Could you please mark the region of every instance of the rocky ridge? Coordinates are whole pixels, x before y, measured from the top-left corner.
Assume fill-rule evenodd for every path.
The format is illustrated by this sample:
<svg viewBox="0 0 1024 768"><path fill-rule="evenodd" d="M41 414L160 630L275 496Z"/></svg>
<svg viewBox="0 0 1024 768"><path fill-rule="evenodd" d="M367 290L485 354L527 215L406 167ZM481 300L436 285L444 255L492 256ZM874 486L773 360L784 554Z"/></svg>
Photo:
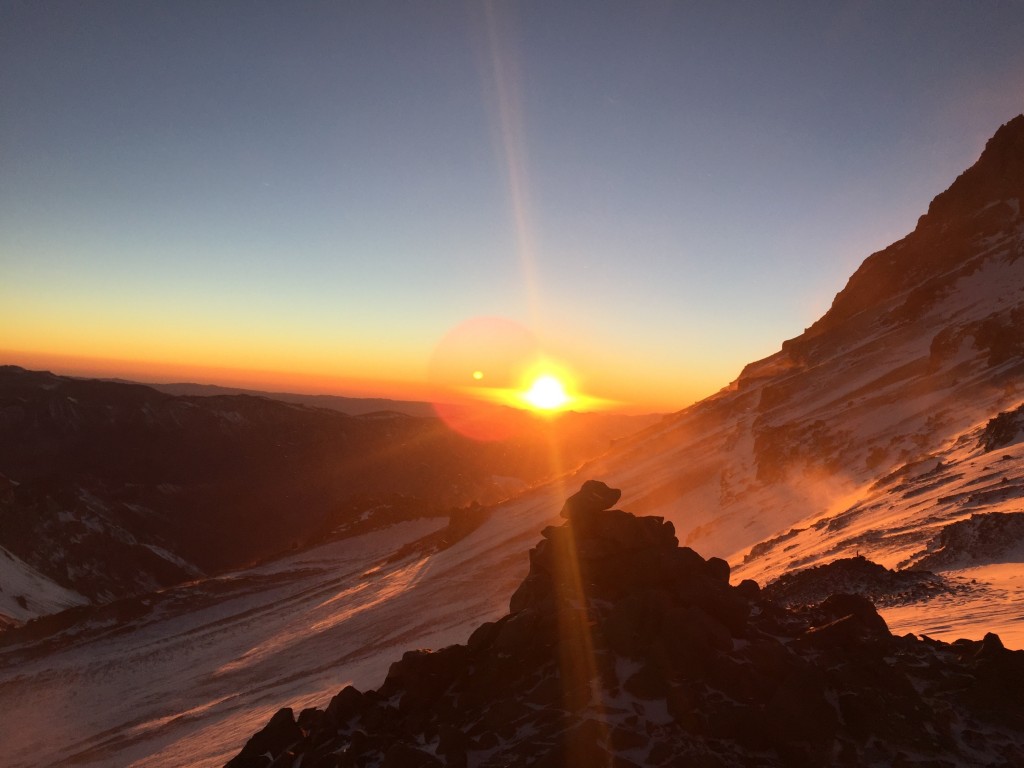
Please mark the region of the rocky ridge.
<svg viewBox="0 0 1024 768"><path fill-rule="evenodd" d="M590 480L562 509L565 524L544 528L541 542L530 551L530 572L511 598L510 613L475 630L464 645L405 652L376 691L345 687L324 709L282 710L227 764L228 768L374 766L397 768L440 766L717 766L1020 765L1024 760L1024 704L1017 693L1024 682L1024 652L1006 650L996 635L948 644L912 635L893 637L869 599L840 593L810 607L786 608L771 599L751 580L731 585L729 565L679 545L671 522L612 509L619 492Z"/></svg>

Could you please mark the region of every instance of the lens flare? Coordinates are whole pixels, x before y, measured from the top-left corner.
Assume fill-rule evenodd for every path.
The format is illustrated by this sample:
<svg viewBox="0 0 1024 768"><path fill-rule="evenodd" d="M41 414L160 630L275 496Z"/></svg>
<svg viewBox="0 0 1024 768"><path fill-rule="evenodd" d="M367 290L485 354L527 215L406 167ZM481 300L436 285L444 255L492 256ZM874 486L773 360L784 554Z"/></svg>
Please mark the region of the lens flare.
<svg viewBox="0 0 1024 768"><path fill-rule="evenodd" d="M434 409L450 428L463 435L478 440L502 440L522 429L525 413L512 407L505 393L517 390L524 371L529 370L539 356L539 345L533 334L521 325L504 317L474 317L461 323L447 333L435 347L428 370Z"/></svg>
<svg viewBox="0 0 1024 768"><path fill-rule="evenodd" d="M571 367L553 355L546 354L538 340L529 330L514 321L497 317L476 317L461 323L446 334L434 349L428 372L433 408L449 427L463 435L480 440L503 440L524 429L536 427L538 417L550 422L566 410L597 410L607 407L607 401L583 394L580 381Z"/></svg>

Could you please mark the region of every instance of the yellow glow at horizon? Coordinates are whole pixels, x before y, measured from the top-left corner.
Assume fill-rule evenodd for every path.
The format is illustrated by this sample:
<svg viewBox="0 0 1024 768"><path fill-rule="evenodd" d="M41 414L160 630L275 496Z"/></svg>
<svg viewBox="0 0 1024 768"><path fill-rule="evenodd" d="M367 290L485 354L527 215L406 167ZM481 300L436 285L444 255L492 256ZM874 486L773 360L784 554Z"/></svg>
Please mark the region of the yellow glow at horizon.
<svg viewBox="0 0 1024 768"><path fill-rule="evenodd" d="M299 326L276 327L264 318L233 325L220 323L199 313L164 318L145 313L136 305L102 311L70 298L61 306L37 305L24 296L5 294L0 285L0 362L76 375L126 378L144 381L194 381L270 391L294 391L414 400L449 398L423 379L423 346L408 340L391 340L385 344L343 334L302 333ZM559 380L571 402L560 410L626 410L635 412L676 411L714 392L727 378L714 361L684 370L682 366L658 368L650 377L633 375L645 362L639 357L615 367L575 354L572 373L552 356L500 370L487 365L488 360L466 358L458 380L452 377L446 387L455 389L453 397L488 401L552 416L559 412L540 408L523 397L540 375L550 374Z"/></svg>
<svg viewBox="0 0 1024 768"><path fill-rule="evenodd" d="M569 403L571 398L567 394L561 381L553 375L547 374L538 377L533 381L530 387L523 395L523 399L533 407L537 409L549 411L558 409Z"/></svg>

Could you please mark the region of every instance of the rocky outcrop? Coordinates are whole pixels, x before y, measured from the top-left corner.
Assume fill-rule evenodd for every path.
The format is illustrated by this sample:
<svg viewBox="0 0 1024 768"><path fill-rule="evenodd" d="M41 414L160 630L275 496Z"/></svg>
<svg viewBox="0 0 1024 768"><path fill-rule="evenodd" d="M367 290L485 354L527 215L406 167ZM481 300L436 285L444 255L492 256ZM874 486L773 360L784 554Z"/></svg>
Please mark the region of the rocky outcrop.
<svg viewBox="0 0 1024 768"><path fill-rule="evenodd" d="M940 570L963 568L992 563L1009 562L1020 562L1024 554L1024 512L988 513L972 514L969 518L944 526L923 552L913 558L913 567ZM1020 489L1006 489L1010 492L1016 492Z"/></svg>
<svg viewBox="0 0 1024 768"><path fill-rule="evenodd" d="M1014 409L1001 412L989 420L982 432L979 441L979 447L988 452L1011 445L1024 439L1024 404Z"/></svg>
<svg viewBox="0 0 1024 768"><path fill-rule="evenodd" d="M891 570L862 556L843 558L818 566L786 573L765 587L765 596L786 607L799 607L818 603L837 593L857 594L869 598L874 604L888 607L913 603L942 594L952 594L964 591L965 586L953 584L937 574L923 570Z"/></svg>
<svg viewBox="0 0 1024 768"><path fill-rule="evenodd" d="M872 324L890 325L911 322L919 318L943 296L949 293L958 280L978 270L980 264L993 256L984 245L986 238L1010 232L1019 224L1024 196L1024 115L1019 115L998 129L975 164L960 175L948 189L935 197L911 234L866 259L835 298L830 309L801 336L782 345L794 359L809 360L845 339L862 336ZM1010 258L1019 258L1019 250Z"/></svg>
<svg viewBox="0 0 1024 768"><path fill-rule="evenodd" d="M228 764L229 768L300 765L304 768L458 766L629 766L1018 765L1024 761L1024 706L1018 694L1024 679L1024 652L1007 651L995 636L950 645L915 636L893 637L870 601L857 595L836 594L813 606L790 610L766 598L754 581L730 585L728 564L679 546L671 523L610 508L618 493L600 484L587 485L566 507L568 523L542 531L542 541L530 551L530 573L511 599L511 613L474 631L464 646L410 651L393 664L381 688L365 692L347 686L324 709L282 710Z"/></svg>

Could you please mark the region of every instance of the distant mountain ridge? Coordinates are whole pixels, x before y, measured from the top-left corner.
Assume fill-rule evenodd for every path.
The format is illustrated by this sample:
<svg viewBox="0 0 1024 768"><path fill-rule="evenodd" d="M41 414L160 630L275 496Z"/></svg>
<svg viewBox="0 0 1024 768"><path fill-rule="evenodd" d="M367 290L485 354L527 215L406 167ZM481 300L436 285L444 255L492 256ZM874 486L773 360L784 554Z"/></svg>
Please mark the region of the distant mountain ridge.
<svg viewBox="0 0 1024 768"><path fill-rule="evenodd" d="M351 533L413 517L454 515L460 508L498 502L557 472L549 456L551 440L560 445L568 467L608 448L610 441L649 423L641 417L569 414L557 426L524 417L525 431L503 442L479 444L453 433L440 420L390 412L387 419L371 413L358 416L254 395L171 395L144 385L66 377L0 365L0 617L0 628L81 603L103 603L236 568L318 542L340 529Z"/></svg>
<svg viewBox="0 0 1024 768"><path fill-rule="evenodd" d="M208 384L188 383L150 383L146 385L166 394L192 396L245 395L265 397L281 401L336 410L351 416L357 416L382 412L393 412L415 417L429 418L436 416L433 406L429 402L397 400L385 398L370 398L329 395L319 395L283 392L273 392Z"/></svg>

